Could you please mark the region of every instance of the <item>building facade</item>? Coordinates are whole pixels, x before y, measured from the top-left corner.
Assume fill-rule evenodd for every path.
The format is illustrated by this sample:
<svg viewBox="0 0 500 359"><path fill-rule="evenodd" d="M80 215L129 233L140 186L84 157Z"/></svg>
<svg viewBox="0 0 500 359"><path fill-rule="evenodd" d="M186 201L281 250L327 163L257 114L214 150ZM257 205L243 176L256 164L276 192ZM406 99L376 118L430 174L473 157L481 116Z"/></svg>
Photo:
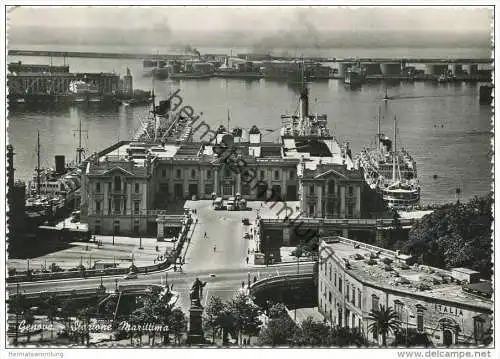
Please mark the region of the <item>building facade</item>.
<svg viewBox="0 0 500 359"><path fill-rule="evenodd" d="M361 218L361 206L363 183L363 177L359 170L348 170L344 165L330 164L319 164L315 170L310 170L304 169L300 182L300 196L301 212L307 217L334 218Z"/></svg>
<svg viewBox="0 0 500 359"><path fill-rule="evenodd" d="M306 217L339 218L357 218L361 217L362 187L363 181L359 171L348 167L341 156L333 156L330 150L317 154L314 145L311 153L295 151L296 143L291 144L292 148L287 150L283 144L262 141L261 133L255 126L243 137L243 131L232 131L231 135L222 127L217 131L215 143L199 142L146 143L134 141L118 143L96 155L90 160L82 177L82 217L87 219L91 232L106 233L134 233L152 230L156 211L168 209L171 203L181 203L187 199L212 199L218 197L225 199L239 195L245 200L278 201L300 201L302 212ZM306 167L303 156L308 156ZM335 147L334 153L341 153ZM327 163L321 164L321 157Z"/></svg>
<svg viewBox="0 0 500 359"><path fill-rule="evenodd" d="M383 306L392 308L397 313L400 327L408 333L412 331L426 336L435 346L466 345L479 345L483 343L492 325L491 283L478 281L476 272L461 268L448 271L430 267L416 266L409 267L405 262L410 258L395 252L340 237L324 238L320 245L320 260L318 278L318 302L319 310L332 325L336 325L361 329L370 341L378 344L379 338L367 329L371 322L368 316L370 312ZM394 337L389 336L388 344Z"/></svg>

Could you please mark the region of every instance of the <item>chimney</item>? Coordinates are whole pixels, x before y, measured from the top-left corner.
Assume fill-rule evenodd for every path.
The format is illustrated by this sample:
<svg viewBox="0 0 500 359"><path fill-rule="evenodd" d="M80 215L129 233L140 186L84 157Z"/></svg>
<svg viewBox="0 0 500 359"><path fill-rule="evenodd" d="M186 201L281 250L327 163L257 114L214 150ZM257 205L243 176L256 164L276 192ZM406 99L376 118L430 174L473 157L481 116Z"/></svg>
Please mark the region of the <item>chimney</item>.
<svg viewBox="0 0 500 359"><path fill-rule="evenodd" d="M260 144L261 142L261 138L262 136L260 131L257 126L253 125L249 132L249 138L250 144Z"/></svg>

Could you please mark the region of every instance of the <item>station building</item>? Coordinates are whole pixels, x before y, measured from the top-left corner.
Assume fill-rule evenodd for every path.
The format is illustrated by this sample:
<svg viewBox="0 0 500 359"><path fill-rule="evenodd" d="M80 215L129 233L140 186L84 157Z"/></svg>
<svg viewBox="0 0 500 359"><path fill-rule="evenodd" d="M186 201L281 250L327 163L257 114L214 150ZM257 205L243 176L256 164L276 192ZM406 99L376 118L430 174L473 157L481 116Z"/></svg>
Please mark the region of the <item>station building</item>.
<svg viewBox="0 0 500 359"><path fill-rule="evenodd" d="M355 169L345 150L332 140L331 144L317 143L313 140L298 143L292 139L286 139L284 143L264 142L259 129L254 126L247 132L233 130L230 135L222 126L217 132L217 138L214 143L200 142L187 142L147 143L131 141L122 141L92 156L87 162L82 178L81 199L82 221L87 222L91 231L106 234L157 233L157 221L159 213L169 208L169 203L182 202L187 199L211 199L215 197L227 198L238 195L247 200L301 201L301 206L306 216L317 216L349 218L359 218L361 211L363 181L360 172Z"/></svg>
<svg viewBox="0 0 500 359"><path fill-rule="evenodd" d="M327 321L334 325L357 328L361 329L371 342L377 343L379 339L367 330L371 322L368 315L371 311L381 306L393 308L398 316L401 328L423 334L436 346L465 345L481 345L492 328L492 282L480 280L477 272L464 268L454 268L447 270L415 265L409 267L410 256L341 237L324 237L320 244L319 253L318 293L319 309ZM386 343L392 342L390 336Z"/></svg>

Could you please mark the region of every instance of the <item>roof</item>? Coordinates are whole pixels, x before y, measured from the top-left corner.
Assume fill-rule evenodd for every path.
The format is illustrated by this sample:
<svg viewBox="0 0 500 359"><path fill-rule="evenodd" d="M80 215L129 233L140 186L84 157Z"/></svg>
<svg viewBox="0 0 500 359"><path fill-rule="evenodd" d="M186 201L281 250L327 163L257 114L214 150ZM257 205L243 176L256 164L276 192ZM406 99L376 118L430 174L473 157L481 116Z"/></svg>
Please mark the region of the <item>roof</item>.
<svg viewBox="0 0 500 359"><path fill-rule="evenodd" d="M473 293L486 297L491 298L493 291L492 282L490 281L481 281L483 282L479 282L470 284L466 284L462 287L466 292Z"/></svg>
<svg viewBox="0 0 500 359"><path fill-rule="evenodd" d="M343 179L357 179L362 180L363 178L362 174L360 170L353 169L349 170L346 165L342 165L329 163L321 163L313 170L306 168L303 174L303 178L307 180L308 179L314 180L321 179L326 179L332 176L335 177L339 177Z"/></svg>
<svg viewBox="0 0 500 359"><path fill-rule="evenodd" d="M345 269L347 273L363 283L384 289L406 293L416 296L437 301L445 301L478 307L483 309L492 310L491 300L467 293L459 283L452 281L451 272L441 269L415 265L406 269L395 260L398 253L363 243L337 237L338 241L327 242L323 241L320 245L324 252L326 247L330 248L332 254L325 253L323 257L337 258L339 262L349 262L349 267ZM377 258L373 258L372 264L368 264L368 258L378 252ZM383 261L387 258L393 261L386 270L387 265Z"/></svg>

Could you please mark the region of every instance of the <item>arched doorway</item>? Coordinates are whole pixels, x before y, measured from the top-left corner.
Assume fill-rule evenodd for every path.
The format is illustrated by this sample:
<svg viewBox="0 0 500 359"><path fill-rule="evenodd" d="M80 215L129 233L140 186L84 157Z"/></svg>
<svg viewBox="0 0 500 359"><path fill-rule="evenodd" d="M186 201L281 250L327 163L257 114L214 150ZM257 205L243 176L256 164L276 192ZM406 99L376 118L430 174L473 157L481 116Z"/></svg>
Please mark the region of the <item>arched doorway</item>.
<svg viewBox="0 0 500 359"><path fill-rule="evenodd" d="M441 318L439 322L442 332L442 345L448 347L452 345L457 344L457 338L458 332L460 328L458 324L455 320L448 318Z"/></svg>
<svg viewBox="0 0 500 359"><path fill-rule="evenodd" d="M451 330L449 329L444 329L443 332L443 345L447 347L451 346L453 343L453 334Z"/></svg>

